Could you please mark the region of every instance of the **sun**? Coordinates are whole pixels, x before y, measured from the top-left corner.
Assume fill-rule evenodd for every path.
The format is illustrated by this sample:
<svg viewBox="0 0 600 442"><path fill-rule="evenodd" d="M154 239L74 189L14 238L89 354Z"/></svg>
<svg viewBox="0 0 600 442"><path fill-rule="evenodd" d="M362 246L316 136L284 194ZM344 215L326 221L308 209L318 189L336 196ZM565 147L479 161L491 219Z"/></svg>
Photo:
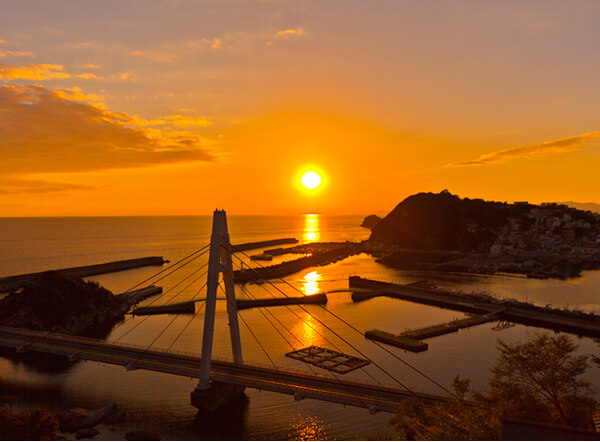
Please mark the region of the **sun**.
<svg viewBox="0 0 600 442"><path fill-rule="evenodd" d="M301 178L301 182L304 187L308 189L315 189L320 186L322 181L321 176L317 172L313 171L306 171Z"/></svg>

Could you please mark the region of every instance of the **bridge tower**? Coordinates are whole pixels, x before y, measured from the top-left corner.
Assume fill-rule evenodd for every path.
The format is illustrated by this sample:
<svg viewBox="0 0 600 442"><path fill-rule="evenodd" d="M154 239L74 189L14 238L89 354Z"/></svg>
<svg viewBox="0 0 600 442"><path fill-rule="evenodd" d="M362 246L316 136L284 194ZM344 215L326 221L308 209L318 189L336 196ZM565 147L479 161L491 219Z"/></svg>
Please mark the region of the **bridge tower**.
<svg viewBox="0 0 600 442"><path fill-rule="evenodd" d="M241 344L234 284L231 245L228 230L226 214L225 210L214 210L213 222L209 256L203 336L202 351L198 385L191 395L192 405L201 410L214 411L232 399L243 394L244 387L212 381L210 381L210 374L218 284L220 274L222 274L225 288L230 336L234 363L243 364Z"/></svg>

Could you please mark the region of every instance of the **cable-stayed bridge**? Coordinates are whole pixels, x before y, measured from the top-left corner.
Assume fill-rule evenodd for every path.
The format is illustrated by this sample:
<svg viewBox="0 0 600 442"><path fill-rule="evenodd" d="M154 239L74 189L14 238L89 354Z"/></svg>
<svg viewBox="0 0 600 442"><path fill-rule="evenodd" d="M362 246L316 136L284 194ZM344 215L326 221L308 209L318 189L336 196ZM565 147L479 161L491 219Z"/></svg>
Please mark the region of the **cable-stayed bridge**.
<svg viewBox="0 0 600 442"><path fill-rule="evenodd" d="M365 371L376 383L370 383L347 380L333 372L326 376L317 372L308 362L307 367L312 373L295 370L278 366L250 325L237 310L235 292L236 287L252 297L243 285L234 286L232 254L225 211L215 211L211 243L178 261L149 278L132 287L130 291L151 280L155 284L209 252L208 262L186 276L150 303L155 303L180 285L184 287L167 301L172 301L187 288L206 277L206 282L191 299L203 303L164 351L152 347L180 315L174 315L170 322L145 347L118 342L149 318L143 318L113 342L47 332L5 327L0 327L0 346L14 348L18 352L32 351L64 356L73 361L82 360L122 366L130 370L141 369L198 379L198 386L192 393L192 404L198 408L212 410L229 401L247 387L293 395L296 400L309 398L365 408L372 412L395 412L403 400L414 398L430 403L446 400L450 397L414 392L384 367L356 347L341 334L302 306L296 306L395 382L395 386L385 386L369 372ZM212 353L216 304L218 300L226 300L233 361L220 360ZM201 355L172 351L174 345L203 309L204 317ZM244 363L238 318L243 323L271 363L272 368ZM261 308L260 312L265 319L293 350L298 350L303 342L267 308ZM446 388L381 344L372 342L401 363L416 371L438 387L451 394ZM341 324L362 336L362 332L324 306L319 306L338 320ZM274 284L269 283L262 286L273 297L272 288L284 296L289 296ZM339 351L335 342L321 335L327 343ZM290 308L286 306L299 320L307 321ZM260 269L247 266L247 270L260 273ZM217 290L222 291L225 296L218 299ZM283 280L294 290L300 290ZM245 263L244 259L236 256L241 263ZM194 299L203 294L205 299ZM308 327L315 327L307 322Z"/></svg>

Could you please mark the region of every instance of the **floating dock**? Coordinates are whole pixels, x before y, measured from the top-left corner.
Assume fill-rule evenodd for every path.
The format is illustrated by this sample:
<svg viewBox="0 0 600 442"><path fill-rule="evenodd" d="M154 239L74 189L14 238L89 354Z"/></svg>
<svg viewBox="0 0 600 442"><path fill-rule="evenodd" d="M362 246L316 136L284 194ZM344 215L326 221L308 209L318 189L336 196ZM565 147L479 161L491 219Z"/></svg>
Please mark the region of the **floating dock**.
<svg viewBox="0 0 600 442"><path fill-rule="evenodd" d="M160 256L147 257L124 260L92 265L52 270L68 276L75 277L85 277L95 275L117 272L141 267L152 266L162 266L166 261ZM17 289L22 287L30 280L45 272L36 272L32 273L5 277L0 278L0 293Z"/></svg>
<svg viewBox="0 0 600 442"><path fill-rule="evenodd" d="M360 252L360 247L356 244L343 244L336 248L278 264L264 267L257 267L234 271L234 280L238 283L245 283L258 280L264 280L283 277L300 271L310 267L325 265L338 261L352 255Z"/></svg>
<svg viewBox="0 0 600 442"><path fill-rule="evenodd" d="M352 299L357 302L380 296L383 296L485 316L495 315L495 319L550 329L556 331L562 331L594 338L600 337L600 316L595 314L547 307L542 307L520 301L497 299L489 295L462 293L436 289L429 289L420 287L395 284L353 276L349 278L349 287L361 290L353 292Z"/></svg>
<svg viewBox="0 0 600 442"><path fill-rule="evenodd" d="M135 316L147 315L170 314L195 314L195 302L189 301L185 302L159 306L154 306L140 307L133 310L131 314Z"/></svg>

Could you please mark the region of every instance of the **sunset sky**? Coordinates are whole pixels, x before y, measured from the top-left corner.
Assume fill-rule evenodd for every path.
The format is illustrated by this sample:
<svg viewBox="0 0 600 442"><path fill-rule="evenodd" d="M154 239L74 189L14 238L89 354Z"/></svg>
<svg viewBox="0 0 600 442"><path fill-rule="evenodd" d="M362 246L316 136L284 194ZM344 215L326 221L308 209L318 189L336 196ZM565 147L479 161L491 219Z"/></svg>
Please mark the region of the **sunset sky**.
<svg viewBox="0 0 600 442"><path fill-rule="evenodd" d="M209 214L216 206L234 214L291 214L306 213L349 214L386 213L405 197L417 192L449 190L462 196L501 200L600 202L600 1L585 1L250 1L72 1L4 1L0 18L0 216L125 215L160 215ZM300 188L300 178L307 169L321 173L322 185L311 191Z"/></svg>

